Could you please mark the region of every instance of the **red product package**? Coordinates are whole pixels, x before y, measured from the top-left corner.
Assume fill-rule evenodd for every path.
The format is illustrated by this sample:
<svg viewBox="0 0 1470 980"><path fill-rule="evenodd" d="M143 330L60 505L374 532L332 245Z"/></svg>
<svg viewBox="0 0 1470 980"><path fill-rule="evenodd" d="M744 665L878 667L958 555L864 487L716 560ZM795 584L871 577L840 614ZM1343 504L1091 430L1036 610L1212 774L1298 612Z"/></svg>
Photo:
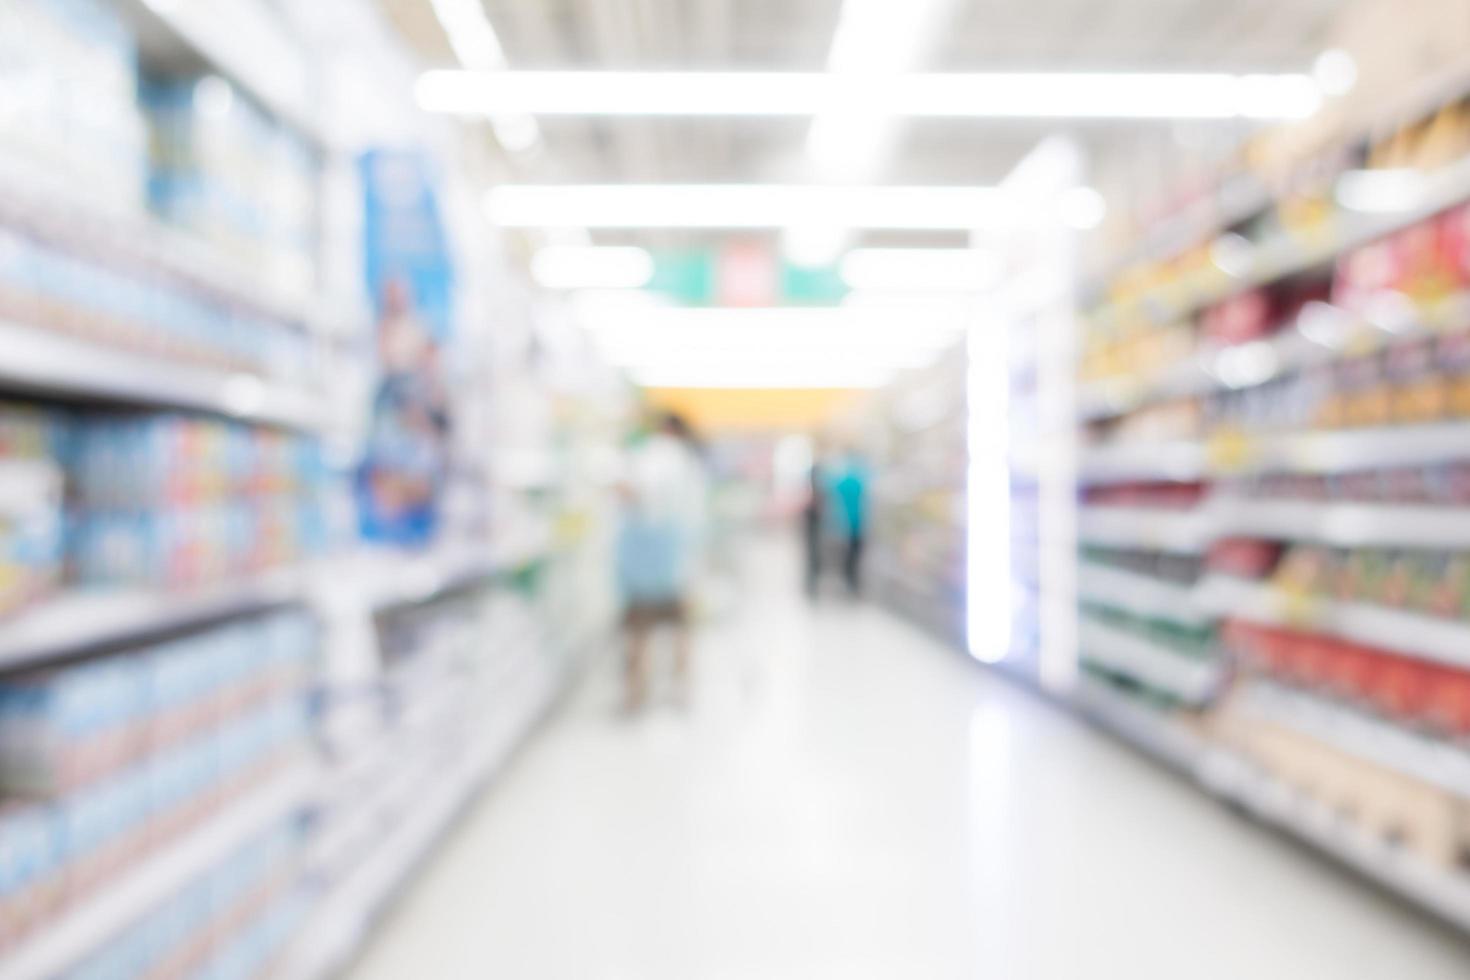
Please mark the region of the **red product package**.
<svg viewBox="0 0 1470 980"><path fill-rule="evenodd" d="M1397 288L1402 278L1398 252L1391 241L1383 240L1359 248L1338 261L1331 299L1334 304L1354 312L1360 312L1366 308L1374 295Z"/></svg>
<svg viewBox="0 0 1470 980"><path fill-rule="evenodd" d="M1427 706L1434 683L1433 669L1417 661L1395 655L1382 655L1373 670L1372 700L1383 712L1399 718L1412 718L1422 713Z"/></svg>
<svg viewBox="0 0 1470 980"><path fill-rule="evenodd" d="M1202 325L1206 338L1220 344L1238 344L1257 339L1269 333L1273 324L1273 309L1268 292L1263 289L1253 289L1226 299L1207 311L1203 318Z"/></svg>
<svg viewBox="0 0 1470 980"><path fill-rule="evenodd" d="M1470 205L1462 205L1445 212L1438 220L1439 231L1438 240L1444 266L1457 286L1470 286Z"/></svg>
<svg viewBox="0 0 1470 980"><path fill-rule="evenodd" d="M1326 667L1326 685L1337 695L1352 700L1365 700L1371 697L1371 687L1378 656L1375 652L1349 643L1335 643L1331 651L1331 655Z"/></svg>
<svg viewBox="0 0 1470 980"><path fill-rule="evenodd" d="M1470 672L1448 668L1434 668L1432 681L1429 691L1426 711L1432 722L1454 735L1470 734Z"/></svg>

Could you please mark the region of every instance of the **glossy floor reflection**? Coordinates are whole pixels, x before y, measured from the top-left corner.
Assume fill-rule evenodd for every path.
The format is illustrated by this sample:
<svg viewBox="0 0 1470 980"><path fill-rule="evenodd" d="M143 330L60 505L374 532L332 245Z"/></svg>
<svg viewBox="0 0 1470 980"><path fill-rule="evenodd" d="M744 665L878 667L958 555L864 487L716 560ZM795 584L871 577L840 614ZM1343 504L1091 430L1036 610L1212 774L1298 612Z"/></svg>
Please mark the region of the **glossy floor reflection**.
<svg viewBox="0 0 1470 980"><path fill-rule="evenodd" d="M1268 980L1470 977L1470 947L1405 908L1213 803L1105 737L968 663L882 612L836 600L813 609L798 596L792 554L770 545L751 555L740 614L709 626L701 638L697 691L689 710L663 700L638 720L619 719L612 660L600 665L443 847L380 930L352 976L357 980L889 980L1134 978Z"/></svg>

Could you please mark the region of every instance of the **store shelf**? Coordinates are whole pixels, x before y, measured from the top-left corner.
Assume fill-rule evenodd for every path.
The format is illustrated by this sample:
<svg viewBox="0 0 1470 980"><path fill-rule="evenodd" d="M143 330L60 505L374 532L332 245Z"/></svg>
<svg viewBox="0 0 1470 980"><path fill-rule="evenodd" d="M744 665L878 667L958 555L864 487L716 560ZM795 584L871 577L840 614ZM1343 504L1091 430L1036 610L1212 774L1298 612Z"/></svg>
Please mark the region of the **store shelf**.
<svg viewBox="0 0 1470 980"><path fill-rule="evenodd" d="M1244 715L1252 720L1290 729L1344 753L1444 790L1460 798L1470 800L1470 752L1443 740L1431 738L1367 713L1276 684L1257 681L1237 702Z"/></svg>
<svg viewBox="0 0 1470 980"><path fill-rule="evenodd" d="M1239 446L1230 453L1238 463L1219 467L1224 475L1273 472L1327 474L1427 465L1470 459L1470 422L1455 421L1421 425L1385 426L1371 429L1242 437Z"/></svg>
<svg viewBox="0 0 1470 980"><path fill-rule="evenodd" d="M184 592L157 590L106 590L66 592L29 610L0 622L0 670L30 666L92 650L107 648L205 623L304 600L305 572L293 567L244 581Z"/></svg>
<svg viewBox="0 0 1470 980"><path fill-rule="evenodd" d="M1084 677L1074 693L1075 704L1085 716L1161 762L1192 776L1196 774L1205 756L1205 748L1197 736L1165 711L1142 703L1137 699L1102 682Z"/></svg>
<svg viewBox="0 0 1470 980"><path fill-rule="evenodd" d="M1322 266L1339 255L1413 225L1470 198L1470 156L1423 176L1425 182L1414 206L1385 213L1360 213L1341 209L1335 212L1326 230L1306 236L1281 231L1253 246L1250 270L1215 287L1178 297L1151 296L1137 302L1138 308L1150 310L1158 323L1184 318L1236 294ZM1117 310L1106 310L1104 316L1116 315Z"/></svg>
<svg viewBox="0 0 1470 980"><path fill-rule="evenodd" d="M548 554L552 546L549 535L528 534L515 540L494 544L454 544L442 545L424 552L407 552L388 549L366 550L332 563L331 568L317 578L315 592L319 599L329 605L344 601L361 602L377 610L422 603L487 578L514 571Z"/></svg>
<svg viewBox="0 0 1470 980"><path fill-rule="evenodd" d="M1160 508L1109 506L1084 506L1079 513L1079 541L1088 545L1189 554L1201 553L1213 537L1209 513L1203 508L1184 510Z"/></svg>
<svg viewBox="0 0 1470 980"><path fill-rule="evenodd" d="M0 388L53 398L90 400L201 411L255 423L302 430L317 430L324 420L324 399L317 393L268 381L256 375L200 368L119 349L111 349L56 332L0 320Z"/></svg>
<svg viewBox="0 0 1470 980"><path fill-rule="evenodd" d="M279 777L253 796L232 806L198 830L173 843L56 921L39 935L6 954L3 965L5 980L52 980L193 880L225 859L251 839L305 805L315 780L312 770L302 765Z"/></svg>
<svg viewBox="0 0 1470 980"><path fill-rule="evenodd" d="M15 158L0 148L0 215L7 221L41 229L61 241L83 240L90 251L99 247L133 260L141 267L155 267L242 307L269 315L284 325L324 332L329 321L357 313L350 298L335 299L275 286L193 234L170 225L135 207L122 206L112 199L98 197L67 179Z"/></svg>
<svg viewBox="0 0 1470 980"><path fill-rule="evenodd" d="M1285 501L1215 498L1209 506L1219 517L1219 532L1228 535L1290 541L1307 541L1344 547L1390 547L1452 549L1470 549L1470 508L1435 506L1330 503L1315 501Z"/></svg>
<svg viewBox="0 0 1470 980"><path fill-rule="evenodd" d="M1187 625L1195 625L1207 622L1213 617L1193 604L1194 587L1165 581L1152 576L1085 562L1078 569L1078 594L1082 600L1118 609L1143 618L1164 620Z"/></svg>
<svg viewBox="0 0 1470 980"><path fill-rule="evenodd" d="M1158 481L1193 482L1205 477L1207 469L1206 446L1201 442L1176 441L1157 443L1130 443L1085 449L1081 452L1078 467L1079 480L1083 485L1125 482Z"/></svg>
<svg viewBox="0 0 1470 980"><path fill-rule="evenodd" d="M1470 931L1470 875L1431 863L1358 827L1323 803L1295 791L1242 763L1237 772L1212 787L1219 795L1245 808L1259 819L1311 845L1349 868L1462 930Z"/></svg>
<svg viewBox="0 0 1470 980"><path fill-rule="evenodd" d="M1384 607L1313 597L1292 598L1269 584L1215 574L1203 580L1195 599L1203 609L1261 624L1308 631L1461 668L1470 668L1470 623Z"/></svg>
<svg viewBox="0 0 1470 980"><path fill-rule="evenodd" d="M23 520L48 507L59 508L62 485L62 472L53 461L42 459L0 459L0 518Z"/></svg>
<svg viewBox="0 0 1470 980"><path fill-rule="evenodd" d="M1139 750L1195 780L1203 790L1246 810L1265 824L1314 847L1366 878L1463 930L1470 931L1470 876L1436 866L1359 828L1320 803L1276 781L1231 752L1206 745L1168 716L1090 681L1082 686L1076 698L1079 710Z"/></svg>
<svg viewBox="0 0 1470 980"><path fill-rule="evenodd" d="M1198 704L1207 701L1220 682L1221 668L1217 662L1176 651L1143 637L1084 616L1079 625L1079 643L1085 659L1112 672L1132 678L1152 689L1170 695L1183 703Z"/></svg>
<svg viewBox="0 0 1470 980"><path fill-rule="evenodd" d="M157 52L162 60L177 61L181 51L237 84L281 120L312 142L327 143L305 53L291 42L283 30L271 30L280 22L276 13L257 0L237 0L231 3L196 4L163 2L156 0L113 0L139 29L146 50Z"/></svg>
<svg viewBox="0 0 1470 980"><path fill-rule="evenodd" d="M284 980L325 980L342 967L362 942L376 917L466 806L534 726L535 719L550 705L552 690L548 687L533 692L517 712L508 712L499 725L491 724L479 750L442 773L438 785L419 794L407 818L378 840L369 860L333 884L302 932L302 940L285 955L279 975Z"/></svg>

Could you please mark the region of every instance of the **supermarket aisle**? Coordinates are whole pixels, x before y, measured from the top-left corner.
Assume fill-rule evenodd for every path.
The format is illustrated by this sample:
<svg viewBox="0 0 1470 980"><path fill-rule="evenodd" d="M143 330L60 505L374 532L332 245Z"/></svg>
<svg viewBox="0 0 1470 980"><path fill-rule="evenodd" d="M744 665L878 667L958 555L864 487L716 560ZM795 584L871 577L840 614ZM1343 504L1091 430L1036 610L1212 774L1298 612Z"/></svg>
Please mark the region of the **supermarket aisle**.
<svg viewBox="0 0 1470 980"><path fill-rule="evenodd" d="M702 674L693 712L662 705L640 721L618 720L611 663L597 672L472 814L386 923L355 972L354 980L509 978L520 980L760 980L1010 978L1462 978L1470 973L1470 948L1413 913L1218 807L1113 742L972 666L879 611L837 604L812 611L796 598L794 555L769 545L752 556L750 599L738 619L711 628L702 645Z"/></svg>

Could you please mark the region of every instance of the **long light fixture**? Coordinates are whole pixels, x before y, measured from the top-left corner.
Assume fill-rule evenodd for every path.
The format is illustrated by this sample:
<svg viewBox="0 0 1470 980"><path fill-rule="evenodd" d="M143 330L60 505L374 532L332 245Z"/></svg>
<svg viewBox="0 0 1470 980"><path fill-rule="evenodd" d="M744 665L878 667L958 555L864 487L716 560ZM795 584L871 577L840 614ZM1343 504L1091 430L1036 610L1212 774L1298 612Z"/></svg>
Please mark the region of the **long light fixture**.
<svg viewBox="0 0 1470 980"><path fill-rule="evenodd" d="M909 347L940 349L954 342L968 326L966 307L960 304L942 306L802 307L733 308L692 308L608 302L578 304L575 315L595 339L635 338L674 347L689 343L774 345L765 349L779 357L779 344L803 342L838 345L830 349L841 351L843 344L874 344L886 341Z"/></svg>
<svg viewBox="0 0 1470 980"><path fill-rule="evenodd" d="M771 366L751 369L747 368L647 367L628 372L634 382L645 388L690 389L726 389L749 390L871 389L881 387L892 381L895 372L881 368L851 367L830 364L814 368Z"/></svg>
<svg viewBox="0 0 1470 980"><path fill-rule="evenodd" d="M509 65L497 34L487 17L481 0L431 0L432 8L458 60L470 74L480 78L503 78L508 74ZM525 153L535 149L541 142L540 128L531 114L524 110L504 109L484 112L489 118L497 140L510 153Z"/></svg>
<svg viewBox="0 0 1470 980"><path fill-rule="evenodd" d="M601 290L638 289L648 285L655 273L655 262L647 250L636 247L602 246L547 246L533 256L531 264L532 276L539 285L549 289L567 290L590 289Z"/></svg>
<svg viewBox="0 0 1470 980"><path fill-rule="evenodd" d="M860 101L866 115L975 119L1299 119L1312 115L1322 104L1322 89L1311 75L1303 73L1267 74L1108 72L915 73L887 76L879 83L835 73L588 71L438 71L425 72L417 84L418 103L427 110L465 115L658 116L810 116L847 110ZM460 3L456 0L436 0L436 4Z"/></svg>
<svg viewBox="0 0 1470 980"><path fill-rule="evenodd" d="M578 304L578 313L590 342L609 363L625 368L637 383L652 387L779 388L865 388L887 383L898 371L923 367L956 348L967 321L961 308L923 308L919 310L819 308L761 308L749 309L632 307L622 303Z"/></svg>
<svg viewBox="0 0 1470 980"><path fill-rule="evenodd" d="M484 204L490 220L504 227L768 229L805 225L898 230L970 230L993 223L1005 205L1004 195L987 187L932 186L928 187L871 186L861 187L795 185L504 185L490 190Z"/></svg>
<svg viewBox="0 0 1470 980"><path fill-rule="evenodd" d="M850 289L883 293L930 292L978 292L989 288L996 283L1000 271L995 254L974 249L877 248L861 248L850 251L842 261L840 270L843 281Z"/></svg>
<svg viewBox="0 0 1470 980"><path fill-rule="evenodd" d="M827 77L832 80L833 96L814 118L806 146L817 178L828 181L863 182L876 178L897 139L897 113L890 111L884 95L896 81L919 67L941 28L956 7L956 0L844 0L827 61Z"/></svg>

